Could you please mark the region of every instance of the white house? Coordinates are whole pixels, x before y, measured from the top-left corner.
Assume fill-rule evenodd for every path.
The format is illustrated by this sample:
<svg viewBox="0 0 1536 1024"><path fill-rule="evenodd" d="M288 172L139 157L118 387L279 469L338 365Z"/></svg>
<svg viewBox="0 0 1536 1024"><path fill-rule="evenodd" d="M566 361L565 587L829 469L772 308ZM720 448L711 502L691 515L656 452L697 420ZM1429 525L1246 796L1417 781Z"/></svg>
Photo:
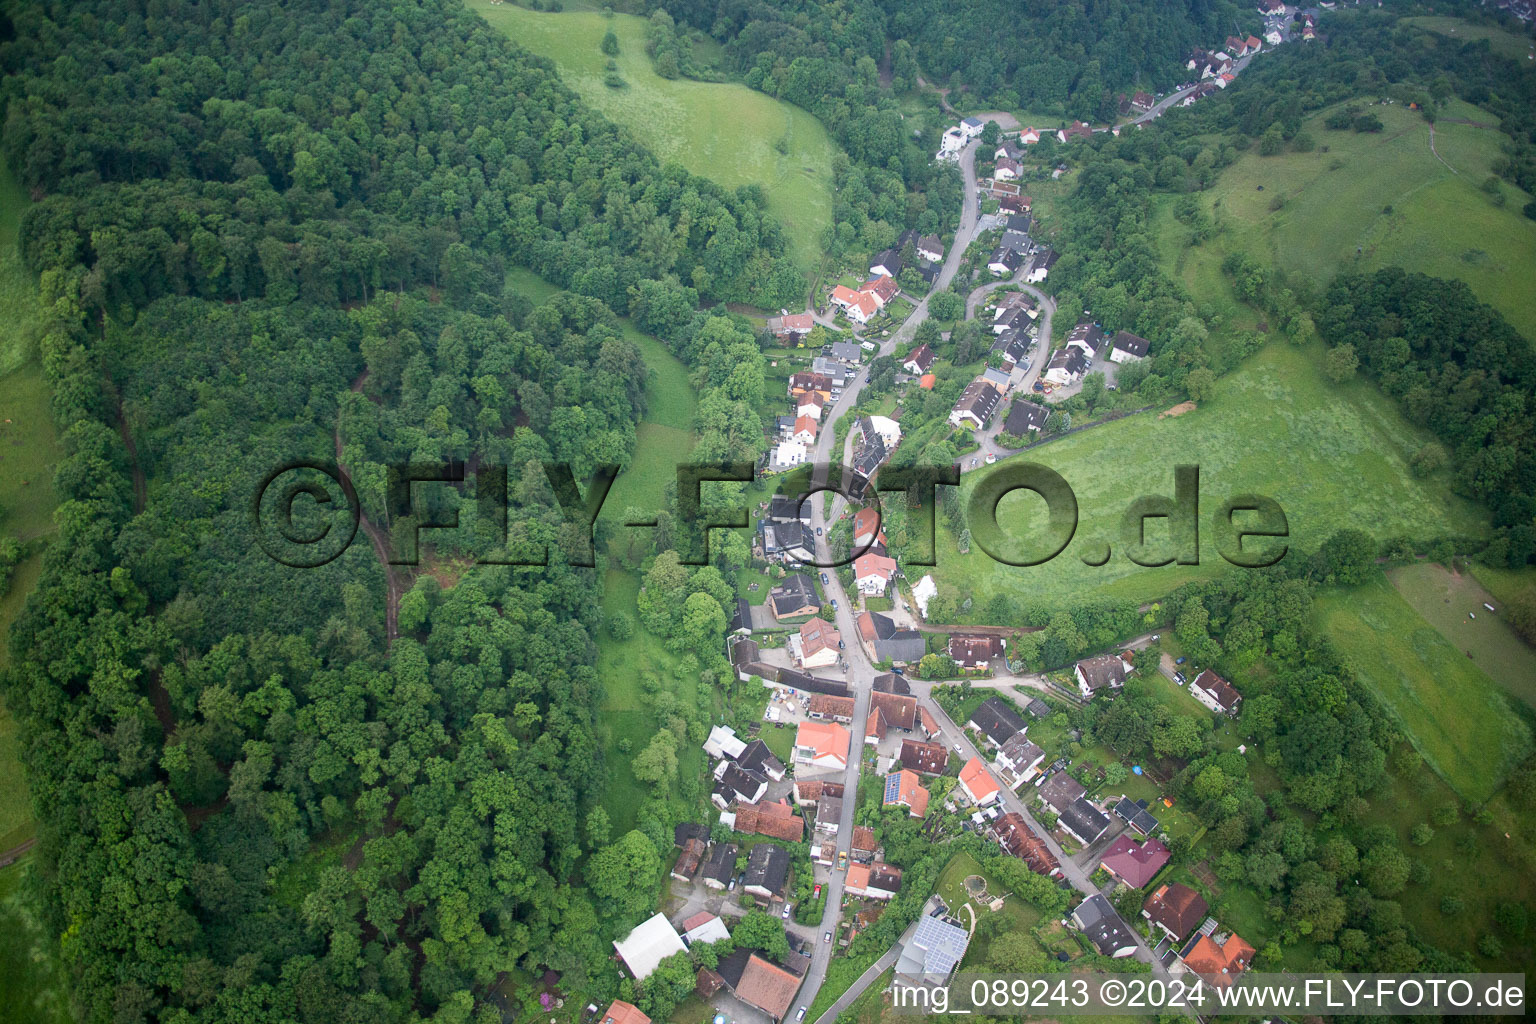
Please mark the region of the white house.
<svg viewBox="0 0 1536 1024"><path fill-rule="evenodd" d="M984 122L975 117L967 117L963 119L958 127L960 131L968 141L979 137L984 129Z"/></svg>
<svg viewBox="0 0 1536 1024"><path fill-rule="evenodd" d="M1001 181L1011 181L1016 180L1021 176L1022 168L1018 161L1006 157L996 160L994 167L994 179Z"/></svg>
<svg viewBox="0 0 1536 1024"><path fill-rule="evenodd" d="M1023 130L1020 134L1020 141L1022 145L1029 145L1039 142L1042 134L1031 126Z"/></svg>
<svg viewBox="0 0 1536 1024"><path fill-rule="evenodd" d="M771 470L781 472L802 464L806 461L808 449L806 445L798 441L789 440L781 443L775 447L770 466Z"/></svg>
<svg viewBox="0 0 1536 1024"><path fill-rule="evenodd" d="M870 425L879 436L887 449L895 448L899 443L902 435L900 425L893 419L883 416L873 415L868 418Z"/></svg>
<svg viewBox="0 0 1536 1024"><path fill-rule="evenodd" d="M854 560L853 565L857 589L864 595L883 596L897 569L896 561L888 556L868 552Z"/></svg>
<svg viewBox="0 0 1536 1024"><path fill-rule="evenodd" d="M1114 363L1121 364L1142 359L1147 356L1150 346L1148 340L1125 331L1118 331L1114 337L1109 358Z"/></svg>

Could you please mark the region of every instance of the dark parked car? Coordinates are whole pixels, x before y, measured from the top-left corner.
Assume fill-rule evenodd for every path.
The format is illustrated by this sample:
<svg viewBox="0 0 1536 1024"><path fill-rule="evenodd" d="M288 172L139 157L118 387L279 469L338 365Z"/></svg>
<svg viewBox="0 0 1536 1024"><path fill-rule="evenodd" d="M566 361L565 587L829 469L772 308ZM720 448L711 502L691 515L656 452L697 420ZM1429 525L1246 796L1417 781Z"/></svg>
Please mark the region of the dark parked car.
<svg viewBox="0 0 1536 1024"><path fill-rule="evenodd" d="M1182 656L1174 660L1176 665L1181 665L1188 661L1186 657Z"/></svg>

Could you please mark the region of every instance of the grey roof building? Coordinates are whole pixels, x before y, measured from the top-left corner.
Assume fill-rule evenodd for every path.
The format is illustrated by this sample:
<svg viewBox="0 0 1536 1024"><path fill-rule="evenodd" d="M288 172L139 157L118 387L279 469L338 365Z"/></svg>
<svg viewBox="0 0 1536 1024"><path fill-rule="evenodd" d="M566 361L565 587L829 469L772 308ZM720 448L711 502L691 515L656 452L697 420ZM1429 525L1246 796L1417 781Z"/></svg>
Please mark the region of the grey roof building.
<svg viewBox="0 0 1536 1024"><path fill-rule="evenodd" d="M920 919L911 940L904 944L895 968L896 975L912 978L924 977L947 979L965 956L970 934L952 918L936 915L929 915Z"/></svg>

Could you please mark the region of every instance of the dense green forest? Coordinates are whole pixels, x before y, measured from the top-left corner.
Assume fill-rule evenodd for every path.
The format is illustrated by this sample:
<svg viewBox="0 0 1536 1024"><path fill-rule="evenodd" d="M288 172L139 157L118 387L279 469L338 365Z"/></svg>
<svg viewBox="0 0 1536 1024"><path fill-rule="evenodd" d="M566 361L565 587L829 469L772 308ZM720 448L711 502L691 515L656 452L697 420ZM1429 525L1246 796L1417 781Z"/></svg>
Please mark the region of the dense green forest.
<svg viewBox="0 0 1536 1024"><path fill-rule="evenodd" d="M645 367L615 314L662 318L663 297L771 305L797 300L804 286L754 191L730 192L656 161L564 89L546 62L522 53L453 2L390 6L318 0L280 4L103 1L17 9L1 47L6 153L34 197L21 237L50 313L41 352L69 455L57 473L59 538L14 633L5 693L25 739L47 906L82 1020L467 1020L505 974L555 967L577 988L642 910L625 856L651 836L612 837L596 808L607 772L593 726L603 688L592 666L601 615L593 573L566 564L562 519L539 462L562 459L582 478L594 465L628 463L644 401ZM266 472L295 459L333 460L351 467L370 522L399 530L383 500L386 462L451 460L508 465L519 539L549 546L548 568L482 567L446 591L412 591L396 637L386 627L386 572L362 538L326 567L290 570L252 543L249 501ZM502 284L508 267L524 265L572 291L536 308ZM735 390L756 405L750 379Z"/></svg>

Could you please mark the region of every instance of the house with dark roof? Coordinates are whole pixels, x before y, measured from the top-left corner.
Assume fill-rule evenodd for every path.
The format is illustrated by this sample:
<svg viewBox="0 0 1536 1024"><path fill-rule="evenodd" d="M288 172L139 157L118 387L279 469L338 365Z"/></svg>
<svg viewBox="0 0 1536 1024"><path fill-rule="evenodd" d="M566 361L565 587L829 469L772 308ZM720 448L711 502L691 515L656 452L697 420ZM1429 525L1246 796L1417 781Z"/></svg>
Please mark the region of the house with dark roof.
<svg viewBox="0 0 1536 1024"><path fill-rule="evenodd" d="M775 493L770 499L766 514L766 518L774 522L800 522L808 524L810 520L810 506L808 501L802 503L798 498Z"/></svg>
<svg viewBox="0 0 1536 1024"><path fill-rule="evenodd" d="M761 774L774 781L782 781L785 775L785 766L772 752L763 740L754 738L735 759L737 766L746 771Z"/></svg>
<svg viewBox="0 0 1536 1024"><path fill-rule="evenodd" d="M1102 956L1121 958L1132 955L1138 948L1134 936L1102 893L1095 892L1081 903L1072 913L1072 920Z"/></svg>
<svg viewBox="0 0 1536 1024"><path fill-rule="evenodd" d="M873 692L906 695L911 695L911 688L905 677L892 672L876 675L872 685Z"/></svg>
<svg viewBox="0 0 1536 1024"><path fill-rule="evenodd" d="M915 630L899 628L889 616L881 613L863 612L857 620L860 637L871 660L876 663L889 662L896 664L914 663L920 660L926 651L926 643L921 634Z"/></svg>
<svg viewBox="0 0 1536 1024"><path fill-rule="evenodd" d="M918 376L929 371L935 359L935 352L926 344L922 344L910 352L902 365L905 370Z"/></svg>
<svg viewBox="0 0 1536 1024"><path fill-rule="evenodd" d="M1025 270L1024 280L1031 283L1040 283L1046 279L1050 270L1055 264L1059 258L1059 254L1053 250L1045 249L1036 252L1031 256L1030 261Z"/></svg>
<svg viewBox="0 0 1536 1024"><path fill-rule="evenodd" d="M872 277L887 276L894 278L899 277L904 265L898 248L892 248L876 254L867 270Z"/></svg>
<svg viewBox="0 0 1536 1024"><path fill-rule="evenodd" d="M1026 707L1026 711L1033 717L1038 718L1046 717L1052 713L1050 706L1039 698L1033 698Z"/></svg>
<svg viewBox="0 0 1536 1024"><path fill-rule="evenodd" d="M1045 406L1021 397L1014 399L1004 422L1004 432L1017 437L1028 437L1031 432L1039 432L1050 417L1050 410Z"/></svg>
<svg viewBox="0 0 1536 1024"><path fill-rule="evenodd" d="M937 235L929 234L918 237L914 243L916 252L921 258L934 263L940 263L944 260L945 251L943 243Z"/></svg>
<svg viewBox="0 0 1536 1024"><path fill-rule="evenodd" d="M1085 357L1081 349L1074 347L1066 347L1056 351L1047 365L1043 378L1050 383L1060 386L1067 386L1074 382L1084 374L1090 364L1090 360Z"/></svg>
<svg viewBox="0 0 1536 1024"><path fill-rule="evenodd" d="M683 882L691 881L701 865L706 849L706 841L699 838L690 838L684 845L682 852L670 873L673 878Z"/></svg>
<svg viewBox="0 0 1536 1024"><path fill-rule="evenodd" d="M767 790L767 779L762 774L743 770L731 762L721 762L717 767L715 773L717 783L711 794L711 801L722 810L739 801L749 803L759 800Z"/></svg>
<svg viewBox="0 0 1536 1024"><path fill-rule="evenodd" d="M1080 796L1059 813L1058 823L1065 831L1085 846L1090 845L1102 836L1110 824L1110 818L1086 799Z"/></svg>
<svg viewBox="0 0 1536 1024"><path fill-rule="evenodd" d="M759 843L752 848L749 856L744 885L745 891L766 898L782 898L785 893L791 865L791 856L786 850L772 843Z"/></svg>
<svg viewBox="0 0 1536 1024"><path fill-rule="evenodd" d="M1199 674L1189 685L1189 691L1201 704L1218 713L1235 716L1241 708L1242 696L1225 680L1207 668Z"/></svg>
<svg viewBox="0 0 1536 1024"><path fill-rule="evenodd" d="M717 889L725 889L736 873L735 864L740 849L735 843L714 843L699 873L707 887Z"/></svg>
<svg viewBox="0 0 1536 1024"><path fill-rule="evenodd" d="M1140 889L1150 882L1167 863L1171 854L1166 846L1156 839L1149 839L1142 843L1135 842L1129 835L1121 834L1110 846L1103 856L1101 866L1113 876L1132 888Z"/></svg>
<svg viewBox="0 0 1536 1024"><path fill-rule="evenodd" d="M1150 835L1158 826L1159 822L1147 809L1147 800L1134 801L1123 794L1112 808L1115 815L1127 823L1130 828L1142 836Z"/></svg>
<svg viewBox="0 0 1536 1024"><path fill-rule="evenodd" d="M1149 354L1150 342L1146 339L1122 330L1116 333L1113 338L1109 357L1110 361L1118 364L1130 362L1144 358Z"/></svg>
<svg viewBox="0 0 1536 1024"><path fill-rule="evenodd" d="M775 619L782 620L817 614L821 608L821 601L810 577L802 573L795 573L785 577L770 590L769 601Z"/></svg>
<svg viewBox="0 0 1536 1024"><path fill-rule="evenodd" d="M1022 331L1028 328L1033 321L1028 308L1020 305L1000 306L994 316L991 326L993 335L1004 335L1011 331Z"/></svg>
<svg viewBox="0 0 1536 1024"><path fill-rule="evenodd" d="M1099 692L1121 688L1129 673L1129 665L1118 655L1106 654L1077 662L1074 671L1074 676L1081 694L1085 699L1090 699Z"/></svg>
<svg viewBox="0 0 1536 1024"><path fill-rule="evenodd" d="M871 696L870 709L866 723L866 743L875 744L884 739L891 731L910 732L917 724L917 699L911 696L873 692Z"/></svg>
<svg viewBox="0 0 1536 1024"><path fill-rule="evenodd" d="M993 659L1002 656L1004 652L1004 640L1000 637L988 635L952 634L947 647L947 654L962 671L974 671L989 668Z"/></svg>
<svg viewBox="0 0 1536 1024"><path fill-rule="evenodd" d="M991 745L999 746L1017 733L1025 731L1026 724L1014 709L997 696L991 696L981 703L972 714L965 726L983 734Z"/></svg>
<svg viewBox="0 0 1536 1024"><path fill-rule="evenodd" d="M1065 771L1057 771L1048 777L1046 781L1040 785L1039 794L1043 803L1059 814L1084 795L1086 791L1080 782Z"/></svg>
<svg viewBox="0 0 1536 1024"><path fill-rule="evenodd" d="M1028 364L1033 340L1021 330L1006 331L998 336L992 347L992 351L998 352L1003 370L1012 371L1016 366Z"/></svg>
<svg viewBox="0 0 1536 1024"><path fill-rule="evenodd" d="M960 398L949 416L949 422L956 427L968 426L976 430L985 429L1001 401L1001 394L989 381L979 378L967 385Z"/></svg>
<svg viewBox="0 0 1536 1024"><path fill-rule="evenodd" d="M854 896L884 900L891 900L900 891L902 876L902 869L896 866L877 862L869 864L854 863L849 866L845 882L845 891Z"/></svg>
<svg viewBox="0 0 1536 1024"><path fill-rule="evenodd" d="M814 827L816 832L834 835L839 831L843 805L843 800L838 797L824 796L818 801Z"/></svg>
<svg viewBox="0 0 1536 1024"><path fill-rule="evenodd" d="M927 742L911 739L903 739L898 758L903 768L925 775L941 775L946 768L948 761L948 750L943 744Z"/></svg>
<svg viewBox="0 0 1536 1024"><path fill-rule="evenodd" d="M807 712L810 718L836 721L847 724L851 723L855 705L855 698L849 697L818 694L812 696L808 703Z"/></svg>
<svg viewBox="0 0 1536 1024"><path fill-rule="evenodd" d="M1097 324L1091 321L1079 321L1069 333L1066 340L1067 347L1080 349L1086 358L1091 361L1097 354L1103 345L1104 337L1103 332Z"/></svg>
<svg viewBox="0 0 1536 1024"><path fill-rule="evenodd" d="M1156 887L1143 905L1142 916L1164 932L1175 943L1182 942L1202 921L1209 908L1204 898L1194 889L1181 883L1165 883Z"/></svg>
<svg viewBox="0 0 1536 1024"><path fill-rule="evenodd" d="M733 634L749 635L752 631L750 605L744 598L738 598L734 606L732 616L728 624L727 631L728 635Z"/></svg>
<svg viewBox="0 0 1536 1024"><path fill-rule="evenodd" d="M999 246L993 253L989 259L987 267L990 272L999 277L1006 277L1012 275L1023 264L1023 255L1017 250L1007 246Z"/></svg>

